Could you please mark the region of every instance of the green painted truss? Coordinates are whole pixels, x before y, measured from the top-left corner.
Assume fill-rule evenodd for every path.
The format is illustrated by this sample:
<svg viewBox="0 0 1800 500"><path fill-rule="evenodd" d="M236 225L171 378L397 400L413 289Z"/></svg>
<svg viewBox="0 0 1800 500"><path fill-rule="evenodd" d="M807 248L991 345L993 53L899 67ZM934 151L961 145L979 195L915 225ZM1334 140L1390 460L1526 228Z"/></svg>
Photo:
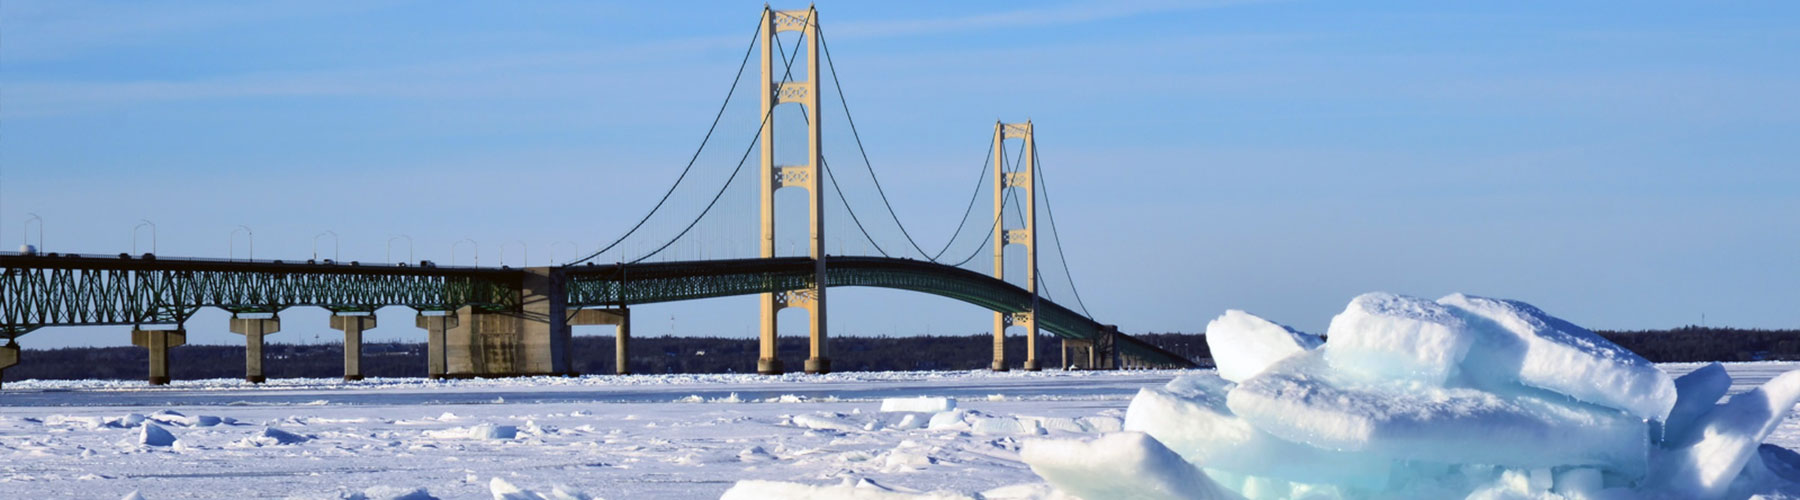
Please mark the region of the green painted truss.
<svg viewBox="0 0 1800 500"><path fill-rule="evenodd" d="M0 254L0 337L11 338L48 326L180 324L202 307L216 307L235 313L275 313L294 306L317 306L340 312L371 311L387 306L402 306L424 311L449 311L465 306L494 311L519 310L525 271L517 269L467 268L149 258ZM809 257L573 266L552 269L553 278L563 281L567 308L610 307L799 290L814 286L814 264ZM860 286L908 290L951 298L1005 314L1035 310L1040 329L1066 339L1096 340L1117 330L1053 302L1035 298L1020 287L980 273L925 261L870 257L828 257L827 287ZM1191 361L1124 335L1116 336L1119 352L1151 365L1192 366Z"/></svg>

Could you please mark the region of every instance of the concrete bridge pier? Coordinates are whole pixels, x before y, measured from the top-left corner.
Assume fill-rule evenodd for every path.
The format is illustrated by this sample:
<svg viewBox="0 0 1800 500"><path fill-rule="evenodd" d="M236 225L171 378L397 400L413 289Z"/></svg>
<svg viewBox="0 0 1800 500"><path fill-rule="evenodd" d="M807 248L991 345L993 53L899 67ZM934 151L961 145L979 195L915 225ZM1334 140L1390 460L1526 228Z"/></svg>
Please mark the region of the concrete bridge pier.
<svg viewBox="0 0 1800 500"><path fill-rule="evenodd" d="M3 379L4 370L9 367L17 365L19 362L20 349L15 340L9 339L7 343L0 347L0 379ZM0 386L4 386L1 382Z"/></svg>
<svg viewBox="0 0 1800 500"><path fill-rule="evenodd" d="M146 330L134 328L131 333L131 337L133 345L146 348L148 352L148 384L153 385L167 385L171 380L169 373L168 352L170 348L185 345L185 331L180 329L168 330Z"/></svg>
<svg viewBox="0 0 1800 500"><path fill-rule="evenodd" d="M428 378L433 379L443 378L446 373L447 362L446 339L447 331L458 326L460 322L457 314L429 315L420 312L416 317L415 323L418 328L427 330L428 336L427 348L428 368Z"/></svg>
<svg viewBox="0 0 1800 500"><path fill-rule="evenodd" d="M629 307L604 309L581 309L569 317L568 324L574 326L603 325L616 325L617 329L615 337L615 373L619 375L630 375L629 364L629 347L631 324Z"/></svg>
<svg viewBox="0 0 1800 500"><path fill-rule="evenodd" d="M465 306L454 312L458 322L446 329L442 345L443 377L484 377L550 375L572 375L571 331L565 300L564 278L560 270L548 267L523 268L517 298L520 305L517 310L488 310Z"/></svg>
<svg viewBox="0 0 1800 500"><path fill-rule="evenodd" d="M349 315L334 315L330 319L331 328L342 331L344 336L344 381L355 381L364 379L360 367L360 363L362 355L362 335L365 330L375 328L377 323L376 318L373 314Z"/></svg>
<svg viewBox="0 0 1800 500"><path fill-rule="evenodd" d="M266 318L245 318L234 315L230 320L230 331L246 337L246 381L253 383L262 383L266 380L264 375L263 366L265 358L263 350L265 336L280 332L280 321L278 316L272 315Z"/></svg>

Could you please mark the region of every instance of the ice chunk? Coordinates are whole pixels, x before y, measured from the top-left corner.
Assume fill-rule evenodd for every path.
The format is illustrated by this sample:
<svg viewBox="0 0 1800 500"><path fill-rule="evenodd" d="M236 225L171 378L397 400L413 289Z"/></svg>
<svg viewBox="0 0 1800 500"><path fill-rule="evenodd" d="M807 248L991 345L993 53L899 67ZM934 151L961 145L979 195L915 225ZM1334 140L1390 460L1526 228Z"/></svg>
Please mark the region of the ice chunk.
<svg viewBox="0 0 1800 500"><path fill-rule="evenodd" d="M292 433L273 427L266 427L258 437L270 444L283 445L289 445L301 443L313 439L310 437Z"/></svg>
<svg viewBox="0 0 1800 500"><path fill-rule="evenodd" d="M107 427L122 428L128 428L138 426L148 418L144 415L136 413L131 413L121 417L105 419L102 425Z"/></svg>
<svg viewBox="0 0 1800 500"><path fill-rule="evenodd" d="M828 486L817 486L786 482L751 480L743 480L736 483L721 496L719 500L757 500L772 499L797 500L974 500L968 496L946 492L917 493L896 491L868 481L862 481L855 484L844 484Z"/></svg>
<svg viewBox="0 0 1800 500"><path fill-rule="evenodd" d="M1136 432L1121 432L1089 440L1033 440L1025 442L1020 457L1035 472L1060 490L1082 498L1178 499L1231 499L1240 497L1214 482L1200 470L1147 434Z"/></svg>
<svg viewBox="0 0 1800 500"><path fill-rule="evenodd" d="M1760 444L1782 421L1800 399L1800 369L1779 375L1758 388L1735 396L1695 420L1692 431L1698 439L1691 445L1669 451L1660 458L1652 478L1663 490L1684 498L1719 498L1729 487L1731 482L1743 469Z"/></svg>
<svg viewBox="0 0 1800 500"><path fill-rule="evenodd" d="M1463 370L1479 377L1510 377L1523 385L1559 393L1581 401L1626 411L1643 419L1665 420L1676 401L1676 390L1669 376L1644 358L1576 325L1550 315L1531 305L1517 301L1453 294L1437 300L1461 318L1478 335L1465 360Z"/></svg>
<svg viewBox="0 0 1800 500"><path fill-rule="evenodd" d="M143 422L138 440L141 445L164 447L175 445L177 439L174 435L159 425L154 423Z"/></svg>
<svg viewBox="0 0 1800 500"><path fill-rule="evenodd" d="M1386 486L1391 460L1320 449L1278 438L1258 429L1232 414L1226 406L1225 395L1221 393L1183 397L1166 390L1145 388L1131 402L1125 420L1125 430L1145 432L1187 460L1199 466L1242 474L1275 477L1290 481L1342 483L1374 489Z"/></svg>
<svg viewBox="0 0 1800 500"><path fill-rule="evenodd" d="M1384 293L1368 293L1354 298L1344 311L1331 319L1324 348L1325 358L1334 368L1377 378L1409 378L1432 384L1442 384L1452 375L1475 341L1475 335L1468 331L1463 321L1442 305L1420 298Z"/></svg>
<svg viewBox="0 0 1800 500"><path fill-rule="evenodd" d="M552 491L545 493L523 489L499 477L494 477L490 482L490 492L495 500L595 500L591 496L578 492L571 492L560 486L555 487Z"/></svg>
<svg viewBox="0 0 1800 500"><path fill-rule="evenodd" d="M1123 421L1119 418L1107 416L1088 416L1078 419L1082 426L1086 428L1088 432L1104 433L1109 432L1115 432L1123 430Z"/></svg>
<svg viewBox="0 0 1800 500"><path fill-rule="evenodd" d="M917 397L915 398L886 398L882 402L879 412L910 412L933 413L954 410L957 402L952 398L942 397Z"/></svg>
<svg viewBox="0 0 1800 500"><path fill-rule="evenodd" d="M432 495L424 488L409 488L377 485L365 489L359 494L349 496L347 500L440 500Z"/></svg>
<svg viewBox="0 0 1800 500"><path fill-rule="evenodd" d="M968 413L964 410L954 410L933 414L926 426L928 430L968 430L969 426L965 422L965 417Z"/></svg>
<svg viewBox="0 0 1800 500"><path fill-rule="evenodd" d="M1216 364L1218 374L1226 380L1240 381L1255 375L1274 363L1294 354L1317 347L1322 342L1319 338L1238 310L1232 309L1210 322L1205 328L1205 339Z"/></svg>
<svg viewBox="0 0 1800 500"><path fill-rule="evenodd" d="M509 440L517 437L518 431L517 426L505 425L497 425L484 423L470 428L468 437L472 439L501 440Z"/></svg>
<svg viewBox="0 0 1800 500"><path fill-rule="evenodd" d="M899 430L911 430L921 428L926 424L926 420L921 418L919 414L906 414L896 423L891 426Z"/></svg>
<svg viewBox="0 0 1800 500"><path fill-rule="evenodd" d="M1227 393L1235 384L1214 373L1202 373L1178 376L1166 384L1163 389L1180 396L1190 398L1202 398L1208 395L1222 395Z"/></svg>
<svg viewBox="0 0 1800 500"><path fill-rule="evenodd" d="M1571 465L1597 465L1628 473L1642 473L1648 454L1648 431L1645 421L1610 409L1549 401L1523 396L1506 396L1465 388L1443 388L1408 382L1366 383L1334 373L1313 351L1288 359L1233 389L1226 399L1231 412L1274 436L1322 448L1365 453L1391 458L1456 463L1492 464L1513 467L1549 467Z"/></svg>
<svg viewBox="0 0 1800 500"><path fill-rule="evenodd" d="M1731 386L1731 378L1722 365L1715 362L1690 372L1674 381L1678 396L1674 407L1665 421L1662 439L1668 449L1689 446L1697 437L1693 433L1696 420L1715 407Z"/></svg>
<svg viewBox="0 0 1800 500"><path fill-rule="evenodd" d="M1022 421L1031 421L1037 427L1045 431L1058 431L1074 433L1085 433L1090 431L1082 423L1073 418L1059 417L1019 416L1017 418Z"/></svg>
<svg viewBox="0 0 1800 500"><path fill-rule="evenodd" d="M121 498L121 500L146 500L139 491L135 490Z"/></svg>
<svg viewBox="0 0 1800 500"><path fill-rule="evenodd" d="M1003 435L1037 435L1046 433L1040 426L1037 420L1016 418L1007 416L999 417L974 417L970 423L972 432L976 434Z"/></svg>
<svg viewBox="0 0 1800 500"><path fill-rule="evenodd" d="M846 422L834 416L810 415L800 415L793 417L792 421L795 426L818 430L824 430L840 432L851 432L857 430L857 427Z"/></svg>

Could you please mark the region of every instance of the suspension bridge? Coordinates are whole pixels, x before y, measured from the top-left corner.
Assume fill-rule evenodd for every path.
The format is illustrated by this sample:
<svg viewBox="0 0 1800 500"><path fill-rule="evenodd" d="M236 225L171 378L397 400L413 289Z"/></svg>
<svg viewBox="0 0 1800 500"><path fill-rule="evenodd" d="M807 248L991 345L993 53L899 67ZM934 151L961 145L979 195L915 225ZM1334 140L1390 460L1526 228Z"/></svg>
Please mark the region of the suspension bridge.
<svg viewBox="0 0 1800 500"><path fill-rule="evenodd" d="M263 381L263 339L281 330L280 312L298 306L330 309L332 326L345 337L345 379L360 379L361 339L380 308L395 306L417 310L415 326L426 331L429 378L572 374L571 327L581 325L616 325L616 372L627 373L632 306L716 297L759 295L759 373L780 374L790 370L776 352L779 312L788 307L807 311L809 344L804 372L831 372L826 294L832 287L880 287L947 297L993 311L993 370L1015 368L1003 355L1009 327L1021 331L1027 354L1017 368L1038 370L1041 331L1060 338L1066 363L1077 367L1191 366L1191 362L1098 322L1086 309L1065 260L1032 122L995 122L963 216L941 247L921 246L895 212L865 151L815 9L780 11L765 8L724 101L696 150L659 202L618 237L590 254L557 265L525 268L441 266L428 261L393 263L174 258L145 254L94 255L31 250L0 255L0 370L20 362L19 338L47 326L130 325L132 343L149 350L149 383L169 382L167 349L185 344L185 322L203 307L229 311L231 331L246 338L246 380ZM734 131L753 132L742 148L723 142ZM855 155L827 156L827 139L849 151ZM830 158L861 167L833 170ZM760 71L747 72L751 59L759 60ZM839 106L826 114L827 95ZM798 225L776 224L804 218Z"/></svg>

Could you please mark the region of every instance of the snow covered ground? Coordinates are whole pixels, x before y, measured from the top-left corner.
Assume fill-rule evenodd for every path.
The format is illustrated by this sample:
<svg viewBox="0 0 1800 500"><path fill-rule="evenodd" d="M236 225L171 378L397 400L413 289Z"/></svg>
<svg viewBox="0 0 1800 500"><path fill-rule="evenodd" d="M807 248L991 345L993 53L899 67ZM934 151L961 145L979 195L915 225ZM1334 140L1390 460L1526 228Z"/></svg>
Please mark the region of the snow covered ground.
<svg viewBox="0 0 1800 500"><path fill-rule="evenodd" d="M382 379L351 383L321 379L275 380L257 387L231 380L178 382L166 387L111 381L31 381L9 384L0 396L0 498L121 498L137 490L145 498L352 498L366 491L391 498L419 488L438 498L489 498L506 483L545 494L555 487L603 498L718 498L738 480L779 480L823 485L866 481L897 490L944 491L1000 497L995 488L1044 482L1020 460L1021 443L1029 437L1084 437L1116 429L1140 387L1160 387L1184 371L991 373L977 372L850 373L821 376L690 375L437 381ZM880 413L885 398L952 397L960 418L931 420L932 413ZM1729 364L1733 395L1756 387L1800 363ZM1800 420L1790 416L1768 439L1774 444L1800 449ZM1660 366L1677 377L1702 365L1673 364ZM906 401L923 411L947 401Z"/></svg>

